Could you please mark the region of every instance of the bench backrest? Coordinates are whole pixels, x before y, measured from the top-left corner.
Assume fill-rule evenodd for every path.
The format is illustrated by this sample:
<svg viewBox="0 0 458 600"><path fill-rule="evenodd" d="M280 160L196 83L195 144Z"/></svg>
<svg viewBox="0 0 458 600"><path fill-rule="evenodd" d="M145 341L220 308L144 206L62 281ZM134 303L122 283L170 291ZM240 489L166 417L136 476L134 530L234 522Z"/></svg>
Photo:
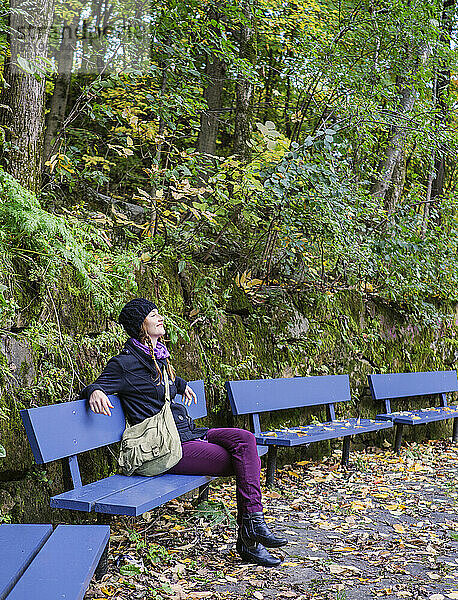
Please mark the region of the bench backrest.
<svg viewBox="0 0 458 600"><path fill-rule="evenodd" d="M82 452L104 446L119 441L125 428L125 419L119 398L115 396L109 396L114 407L111 411L111 417L95 414L89 409L88 404L85 400L80 400L51 405L20 411L22 419L36 463L41 464L62 458L74 456ZM203 380L188 382L197 395L198 403L187 407L191 417L195 419L203 417L207 415L204 387Z"/></svg>
<svg viewBox="0 0 458 600"><path fill-rule="evenodd" d="M384 400L387 407L387 413L392 411L388 400L399 398L437 394L441 394L441 405L446 406L446 398L445 396L447 392L458 391L458 381L456 371L437 371L433 372L396 373L380 374L372 374L368 376L369 384L373 398L379 400Z"/></svg>
<svg viewBox="0 0 458 600"><path fill-rule="evenodd" d="M331 405L337 402L347 401L351 399L348 375L334 375L330 376L317 376L273 379L230 381L226 382L226 387L232 410L234 415L251 414L295 408L322 405Z"/></svg>

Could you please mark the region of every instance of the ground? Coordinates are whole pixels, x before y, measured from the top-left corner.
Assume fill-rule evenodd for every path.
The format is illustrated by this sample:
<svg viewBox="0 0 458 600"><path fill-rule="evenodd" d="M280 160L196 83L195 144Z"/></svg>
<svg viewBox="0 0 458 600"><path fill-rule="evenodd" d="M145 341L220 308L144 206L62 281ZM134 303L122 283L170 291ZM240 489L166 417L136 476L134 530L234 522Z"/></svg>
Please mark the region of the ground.
<svg viewBox="0 0 458 600"><path fill-rule="evenodd" d="M267 520L290 539L288 546L272 552L285 558L280 567L271 569L244 564L235 552L234 482L228 479L213 485L209 503L196 507L189 501L174 501L136 520L120 519L112 523L109 572L100 583L91 583L85 599L125 600L140 598L160 600L262 598L294 599L359 600L369 598L431 600L458 599L458 489L457 484L458 446L440 440L425 444L412 444L403 448L399 457L387 449L373 448L351 454L352 466L346 470L339 466L339 452L320 462L303 461L284 468L278 473L278 489L263 489Z"/></svg>

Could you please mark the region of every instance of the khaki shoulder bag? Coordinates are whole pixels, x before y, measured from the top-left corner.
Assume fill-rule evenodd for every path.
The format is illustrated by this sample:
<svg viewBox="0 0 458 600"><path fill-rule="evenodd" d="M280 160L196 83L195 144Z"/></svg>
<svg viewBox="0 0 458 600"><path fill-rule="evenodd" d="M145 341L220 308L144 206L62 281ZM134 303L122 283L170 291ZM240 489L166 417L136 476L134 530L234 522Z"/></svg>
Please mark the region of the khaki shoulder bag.
<svg viewBox="0 0 458 600"><path fill-rule="evenodd" d="M168 375L165 368L163 372L165 391L165 402L159 413L133 426L126 425L122 438L120 455L118 461L124 475L131 475L154 476L165 472L177 464L182 457L182 451L181 442L171 409L170 391Z"/></svg>

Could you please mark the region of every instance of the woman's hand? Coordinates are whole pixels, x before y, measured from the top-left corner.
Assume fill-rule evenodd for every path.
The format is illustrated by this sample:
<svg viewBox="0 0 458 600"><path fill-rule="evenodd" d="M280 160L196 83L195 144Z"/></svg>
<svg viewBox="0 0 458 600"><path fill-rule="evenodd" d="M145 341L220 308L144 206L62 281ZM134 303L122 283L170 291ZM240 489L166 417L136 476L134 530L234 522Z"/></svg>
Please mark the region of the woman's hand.
<svg viewBox="0 0 458 600"><path fill-rule="evenodd" d="M183 403L187 406L191 405L193 402L197 405L197 397L194 391L187 385L183 394L182 399Z"/></svg>
<svg viewBox="0 0 458 600"><path fill-rule="evenodd" d="M107 395L103 391L99 390L95 390L91 395L89 399L89 405L91 409L94 413L108 415L106 416L111 416L110 408L114 408L110 401Z"/></svg>

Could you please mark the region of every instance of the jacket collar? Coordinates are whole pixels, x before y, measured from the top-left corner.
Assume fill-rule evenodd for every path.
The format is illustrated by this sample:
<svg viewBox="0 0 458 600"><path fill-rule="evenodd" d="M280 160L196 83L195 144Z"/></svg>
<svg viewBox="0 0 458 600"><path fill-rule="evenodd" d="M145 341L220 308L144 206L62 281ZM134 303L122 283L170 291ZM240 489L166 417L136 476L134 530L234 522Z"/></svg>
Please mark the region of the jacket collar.
<svg viewBox="0 0 458 600"><path fill-rule="evenodd" d="M124 347L124 351L134 356L149 370L147 371L152 371L154 367L154 363L152 358L144 352L129 340L128 340Z"/></svg>

